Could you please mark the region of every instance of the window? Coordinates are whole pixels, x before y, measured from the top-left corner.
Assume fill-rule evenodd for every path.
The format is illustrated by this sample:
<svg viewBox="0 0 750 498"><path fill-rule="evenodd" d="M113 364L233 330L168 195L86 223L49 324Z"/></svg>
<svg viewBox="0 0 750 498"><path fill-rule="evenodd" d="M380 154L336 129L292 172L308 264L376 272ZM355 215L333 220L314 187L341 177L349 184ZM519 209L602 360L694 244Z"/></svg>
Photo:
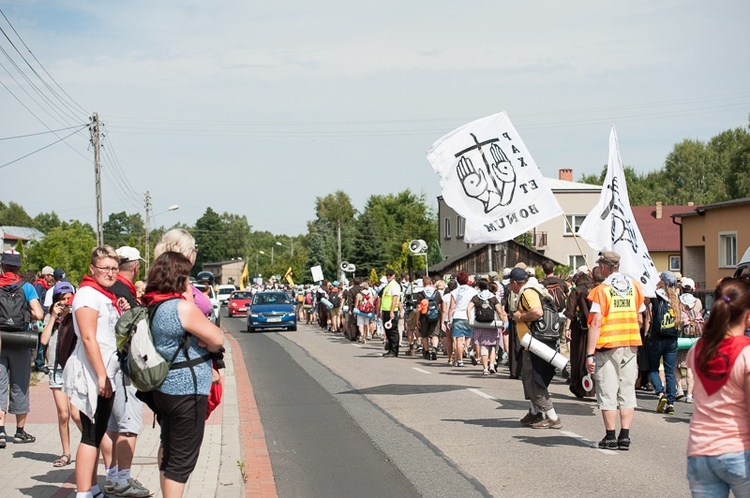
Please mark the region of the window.
<svg viewBox="0 0 750 498"><path fill-rule="evenodd" d="M577 255L569 255L569 265L575 273L576 269L586 264L585 260L583 256L579 254L575 254Z"/></svg>
<svg viewBox="0 0 750 498"><path fill-rule="evenodd" d="M450 239L451 237L451 227L450 218L446 217L444 220L444 238L446 239Z"/></svg>
<svg viewBox="0 0 750 498"><path fill-rule="evenodd" d="M681 271L681 257L679 256L669 256L669 270L673 272L677 272Z"/></svg>
<svg viewBox="0 0 750 498"><path fill-rule="evenodd" d="M719 267L735 267L737 264L737 231L732 232L719 232Z"/></svg>
<svg viewBox="0 0 750 498"><path fill-rule="evenodd" d="M461 238L464 236L464 232L465 220L463 217L457 215L456 222L456 224L457 238Z"/></svg>
<svg viewBox="0 0 750 498"><path fill-rule="evenodd" d="M573 234L570 229L572 226L577 234L582 223L586 216L587 215L566 215L566 221L564 228L564 235L571 236Z"/></svg>

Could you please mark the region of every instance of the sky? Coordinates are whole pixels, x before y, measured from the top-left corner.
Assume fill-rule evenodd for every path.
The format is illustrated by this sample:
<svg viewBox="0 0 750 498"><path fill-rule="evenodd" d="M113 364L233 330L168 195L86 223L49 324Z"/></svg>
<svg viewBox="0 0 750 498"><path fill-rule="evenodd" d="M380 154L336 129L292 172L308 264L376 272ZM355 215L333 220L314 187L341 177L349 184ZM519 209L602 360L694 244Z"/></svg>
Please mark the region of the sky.
<svg viewBox="0 0 750 498"><path fill-rule="evenodd" d="M343 189L360 211L371 195L385 195L410 189L436 208L440 189L438 178L424 156L434 141L469 121L506 110L545 177L557 178L560 168L573 168L575 181L585 174L599 173L607 161L609 128L616 126L623 163L643 173L659 169L676 144L686 139L705 141L727 129L748 126L750 111L750 69L746 47L750 46L750 3L743 1L522 2L500 1L383 1L370 3L332 0L259 2L235 1L134 1L124 2L0 0L0 26L10 41L0 32L0 201L20 203L31 216L53 210L62 218L96 223L94 156L87 127L74 134L96 111L102 124L102 199L104 218L121 211L145 214L145 192L152 196L153 225L193 224L207 209L246 216L253 229L293 236L307 232L307 222L315 218L315 199Z"/></svg>

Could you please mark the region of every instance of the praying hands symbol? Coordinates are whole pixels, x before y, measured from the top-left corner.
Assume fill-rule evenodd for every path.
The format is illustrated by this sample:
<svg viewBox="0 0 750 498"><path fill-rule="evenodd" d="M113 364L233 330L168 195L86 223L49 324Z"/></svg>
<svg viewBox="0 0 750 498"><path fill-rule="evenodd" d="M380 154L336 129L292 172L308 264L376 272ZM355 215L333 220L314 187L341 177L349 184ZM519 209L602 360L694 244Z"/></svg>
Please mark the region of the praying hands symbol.
<svg viewBox="0 0 750 498"><path fill-rule="evenodd" d="M483 203L485 213L488 213L497 207L507 205L512 202L515 189L516 177L514 168L500 147L496 144L492 144L490 150L494 163L489 164L481 148L479 149L484 163L487 169L487 174L483 168L476 168L468 157L461 157L456 168L458 177L467 196L477 199Z"/></svg>

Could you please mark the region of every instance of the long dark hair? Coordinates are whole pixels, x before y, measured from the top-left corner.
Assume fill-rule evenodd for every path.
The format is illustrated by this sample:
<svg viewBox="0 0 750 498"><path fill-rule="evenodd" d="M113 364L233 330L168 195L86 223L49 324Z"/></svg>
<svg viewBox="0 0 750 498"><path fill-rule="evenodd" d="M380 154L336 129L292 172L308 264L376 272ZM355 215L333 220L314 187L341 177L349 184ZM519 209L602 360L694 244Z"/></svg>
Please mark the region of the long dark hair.
<svg viewBox="0 0 750 498"><path fill-rule="evenodd" d="M165 252L156 259L150 269L148 275L146 293L152 292L167 293L176 293L181 294L187 289L187 285L192 264L189 259L180 253L176 252Z"/></svg>
<svg viewBox="0 0 750 498"><path fill-rule="evenodd" d="M714 292L714 303L704 329L702 339L703 345L698 358L698 363L700 370L707 373L709 361L715 356L719 346L725 337L727 328L736 325L743 320L745 314L750 308L750 278L732 278L728 277L721 280Z"/></svg>

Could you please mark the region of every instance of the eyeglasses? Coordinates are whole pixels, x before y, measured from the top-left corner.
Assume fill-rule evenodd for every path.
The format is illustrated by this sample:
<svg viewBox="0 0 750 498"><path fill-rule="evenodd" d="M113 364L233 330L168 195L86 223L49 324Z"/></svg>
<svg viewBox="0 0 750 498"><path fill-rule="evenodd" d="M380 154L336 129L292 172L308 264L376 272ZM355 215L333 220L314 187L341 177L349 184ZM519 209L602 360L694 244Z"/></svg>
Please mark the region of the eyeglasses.
<svg viewBox="0 0 750 498"><path fill-rule="evenodd" d="M103 273L116 273L120 270L119 269L118 267L101 267L93 265L92 266L98 270Z"/></svg>

